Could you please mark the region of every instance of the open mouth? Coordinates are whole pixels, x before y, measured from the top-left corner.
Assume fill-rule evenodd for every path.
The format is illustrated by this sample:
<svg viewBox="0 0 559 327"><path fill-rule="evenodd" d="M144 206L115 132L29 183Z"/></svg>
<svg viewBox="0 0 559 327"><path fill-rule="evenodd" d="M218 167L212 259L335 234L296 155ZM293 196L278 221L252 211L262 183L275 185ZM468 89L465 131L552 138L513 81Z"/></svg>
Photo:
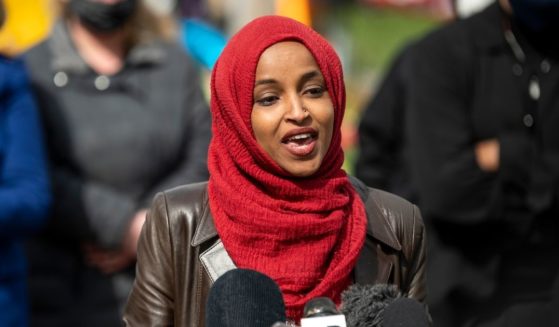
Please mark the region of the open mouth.
<svg viewBox="0 0 559 327"><path fill-rule="evenodd" d="M318 136L318 132L310 128L303 130L295 130L289 133L283 137L281 141L286 147L288 151L292 154L296 156L306 156L312 153L315 147Z"/></svg>
<svg viewBox="0 0 559 327"><path fill-rule="evenodd" d="M318 133L314 132L315 133L307 133L297 134L290 137L284 137L284 139L282 139L282 143L286 144L293 143L300 145L303 145L308 143L311 142L317 138Z"/></svg>

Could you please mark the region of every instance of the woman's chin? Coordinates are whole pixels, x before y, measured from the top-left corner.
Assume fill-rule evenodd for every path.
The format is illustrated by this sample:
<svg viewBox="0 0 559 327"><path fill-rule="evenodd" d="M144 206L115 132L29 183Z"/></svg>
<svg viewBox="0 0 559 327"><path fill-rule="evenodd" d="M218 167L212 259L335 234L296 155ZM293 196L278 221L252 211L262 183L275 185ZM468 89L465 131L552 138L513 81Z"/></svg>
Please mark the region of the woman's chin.
<svg viewBox="0 0 559 327"><path fill-rule="evenodd" d="M303 178L308 177L313 175L317 172L320 167L320 162L316 162L312 161L303 162L299 161L295 162L282 168L295 177Z"/></svg>

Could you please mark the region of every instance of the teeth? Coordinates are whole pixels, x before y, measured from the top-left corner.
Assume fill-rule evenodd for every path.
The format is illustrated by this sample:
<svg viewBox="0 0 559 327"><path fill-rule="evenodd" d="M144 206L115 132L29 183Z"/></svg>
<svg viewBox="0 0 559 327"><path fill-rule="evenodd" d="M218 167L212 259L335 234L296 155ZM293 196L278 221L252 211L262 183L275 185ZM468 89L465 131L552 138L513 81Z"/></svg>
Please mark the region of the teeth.
<svg viewBox="0 0 559 327"><path fill-rule="evenodd" d="M311 136L311 134L309 133L304 133L306 134L302 134L296 135L292 137L290 137L290 140L299 140L307 138L310 138Z"/></svg>

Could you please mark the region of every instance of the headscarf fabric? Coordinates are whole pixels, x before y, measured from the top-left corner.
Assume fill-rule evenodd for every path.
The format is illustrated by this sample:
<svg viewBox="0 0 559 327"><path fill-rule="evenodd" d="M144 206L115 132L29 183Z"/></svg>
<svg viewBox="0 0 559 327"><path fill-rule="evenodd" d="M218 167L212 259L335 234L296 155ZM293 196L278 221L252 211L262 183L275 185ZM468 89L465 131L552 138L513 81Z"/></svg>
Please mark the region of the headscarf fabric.
<svg viewBox="0 0 559 327"><path fill-rule="evenodd" d="M351 274L365 240L366 216L364 206L341 167L344 159L341 143L341 124L345 108L345 88L340 60L331 45L321 36L310 28L292 19L278 16L264 16L254 20L234 35L224 49L213 70L211 83L212 139L209 150L209 203L216 228L226 250L237 267L256 270L269 276L279 285L284 297L288 317L299 321L305 303L314 297L327 296L339 304L341 292L351 284ZM326 87L334 106L334 124L331 144L318 171L308 178L294 177L278 166L256 141L251 125L251 116L256 69L261 54L272 45L284 41L300 42L311 52L324 76Z"/></svg>

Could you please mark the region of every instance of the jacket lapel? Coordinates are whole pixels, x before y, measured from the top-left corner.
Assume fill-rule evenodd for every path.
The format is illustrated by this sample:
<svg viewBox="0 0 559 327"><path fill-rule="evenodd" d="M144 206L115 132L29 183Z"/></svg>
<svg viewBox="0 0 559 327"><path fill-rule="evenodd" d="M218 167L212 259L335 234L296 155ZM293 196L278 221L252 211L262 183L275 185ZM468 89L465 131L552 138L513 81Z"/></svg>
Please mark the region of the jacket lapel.
<svg viewBox="0 0 559 327"><path fill-rule="evenodd" d="M208 275L212 284L223 274L228 271L237 268L228 254L221 240L218 239L211 247L199 255L199 259L201 263ZM217 236L217 232L213 220L213 218L209 210L207 195L204 204L205 209L201 217L200 222L197 226L194 235L191 246L196 247L209 240Z"/></svg>
<svg viewBox="0 0 559 327"><path fill-rule="evenodd" d="M222 275L228 271L235 269L236 267L232 260L226 251L222 242L218 240L214 245L207 250L202 253L199 258L204 268L208 274L210 278L212 284Z"/></svg>

